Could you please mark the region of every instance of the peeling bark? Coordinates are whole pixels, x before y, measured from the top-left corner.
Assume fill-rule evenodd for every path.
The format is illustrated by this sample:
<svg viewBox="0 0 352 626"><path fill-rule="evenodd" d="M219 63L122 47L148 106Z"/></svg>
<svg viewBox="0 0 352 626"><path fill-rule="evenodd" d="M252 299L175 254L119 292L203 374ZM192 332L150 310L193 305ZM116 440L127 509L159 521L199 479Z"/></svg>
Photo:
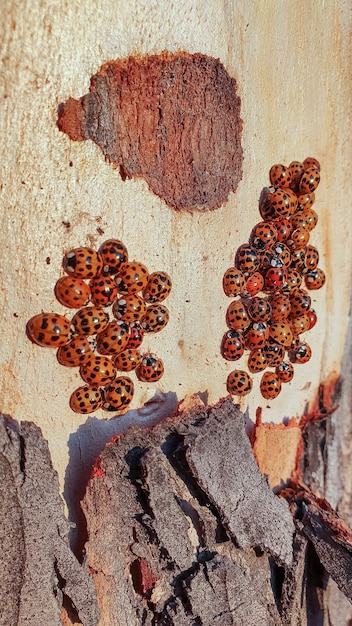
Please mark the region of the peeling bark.
<svg viewBox="0 0 352 626"><path fill-rule="evenodd" d="M77 100L71 98L59 108L58 127L74 141L92 140L99 145L106 159L119 167L123 179L134 176L144 178L152 191L174 209L203 210L219 208L228 198L230 191L235 191L242 176L242 162L240 100L236 93L236 81L229 75L220 61L205 55L182 52L118 60L106 63L91 80L90 93Z"/></svg>
<svg viewBox="0 0 352 626"><path fill-rule="evenodd" d="M43 438L40 429L32 423L22 422L20 427L3 417L0 423L0 444L1 500L2 510L0 527L2 583L0 587L0 626L34 626L42 625L59 626L63 623L60 618L62 606L66 607L68 613L86 626L96 626L99 614L96 602L96 594L92 578L74 556L68 544L69 525L64 515L56 472L53 470L47 443Z"/></svg>

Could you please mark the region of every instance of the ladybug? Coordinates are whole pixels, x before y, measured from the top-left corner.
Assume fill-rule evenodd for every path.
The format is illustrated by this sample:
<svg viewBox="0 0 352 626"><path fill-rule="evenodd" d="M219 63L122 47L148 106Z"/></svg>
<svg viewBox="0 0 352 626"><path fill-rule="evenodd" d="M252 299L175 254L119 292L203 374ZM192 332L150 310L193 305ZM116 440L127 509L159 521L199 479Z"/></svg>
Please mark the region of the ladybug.
<svg viewBox="0 0 352 626"><path fill-rule="evenodd" d="M290 297L291 313L291 317L296 317L307 312L310 308L311 304L311 298L307 291L303 289L299 288L290 293L289 299Z"/></svg>
<svg viewBox="0 0 352 626"><path fill-rule="evenodd" d="M289 170L291 174L291 179L290 188L294 190L298 190L299 182L305 168L304 164L298 161L294 161L289 164Z"/></svg>
<svg viewBox="0 0 352 626"><path fill-rule="evenodd" d="M264 346L262 350L263 354L266 359L268 365L275 367L279 365L283 361L285 354L285 350L284 346L269 339L269 342Z"/></svg>
<svg viewBox="0 0 352 626"><path fill-rule="evenodd" d="M117 370L126 372L134 369L140 364L141 360L141 355L138 349L131 348L127 348L119 353L113 356L112 360Z"/></svg>
<svg viewBox="0 0 352 626"><path fill-rule="evenodd" d="M246 308L242 300L234 300L229 306L226 313L226 322L228 327L235 330L239 331L243 331L247 329L250 325L251 321L247 313Z"/></svg>
<svg viewBox="0 0 352 626"><path fill-rule="evenodd" d="M266 343L268 339L269 335L269 330L268 326L264 323L253 323L250 328L246 330L243 336L246 349L251 350L262 348Z"/></svg>
<svg viewBox="0 0 352 626"><path fill-rule="evenodd" d="M303 364L309 361L313 352L310 347L307 343L303 342L297 345L294 349L289 352L289 358L292 363L296 363Z"/></svg>
<svg viewBox="0 0 352 626"><path fill-rule="evenodd" d="M310 167L314 167L320 170L320 164L318 160L312 157L308 157L304 160L303 164L305 169L309 168Z"/></svg>
<svg viewBox="0 0 352 626"><path fill-rule="evenodd" d="M75 412L83 414L88 414L94 412L100 408L101 408L103 401L101 392L98 386L91 385L87 384L76 389L71 395L69 403L71 409Z"/></svg>
<svg viewBox="0 0 352 626"><path fill-rule="evenodd" d="M246 371L240 370L234 370L228 375L226 384L228 393L232 395L236 395L241 396L247 395L251 391L253 383L252 379Z"/></svg>
<svg viewBox="0 0 352 626"><path fill-rule="evenodd" d="M149 276L148 282L146 286L143 290L142 294L145 301L150 304L159 303L165 300L171 292L172 284L170 276L165 272L160 271L151 273Z"/></svg>
<svg viewBox="0 0 352 626"><path fill-rule="evenodd" d="M305 274L305 284L308 290L317 290L323 287L325 283L326 279L325 272L324 274L323 270L318 267L312 270Z"/></svg>
<svg viewBox="0 0 352 626"><path fill-rule="evenodd" d="M290 313L291 309L291 305L290 301L288 297L281 293L273 293L269 298L269 303L271 307L271 321L285 321L288 317Z"/></svg>
<svg viewBox="0 0 352 626"><path fill-rule="evenodd" d="M309 230L301 226L292 231L288 244L294 248L294 249L298 250L305 247L309 243L310 234Z"/></svg>
<svg viewBox="0 0 352 626"><path fill-rule="evenodd" d="M118 293L116 284L113 278L108 275L100 275L95 277L89 282L89 286L91 291L93 305L105 307L110 306L116 298Z"/></svg>
<svg viewBox="0 0 352 626"><path fill-rule="evenodd" d="M143 298L137 294L133 294L131 295L127 295L115 301L112 308L112 312L114 316L118 319L122 319L123 321L130 322L140 321L143 317L147 311L147 307L145 302Z"/></svg>
<svg viewBox="0 0 352 626"><path fill-rule="evenodd" d="M56 356L59 363L64 366L69 367L74 367L82 365L92 353L95 344L91 337L87 337L86 335L76 335L65 345L60 347L57 351Z"/></svg>
<svg viewBox="0 0 352 626"><path fill-rule="evenodd" d="M146 288L149 278L149 273L147 268L144 264L137 262L125 262L120 265L116 279L118 290L122 295L133 294L141 291Z"/></svg>
<svg viewBox="0 0 352 626"><path fill-rule="evenodd" d="M242 244L237 250L235 258L235 265L237 269L241 270L245 277L247 277L256 270L260 262L260 258L255 248L249 244Z"/></svg>
<svg viewBox="0 0 352 626"><path fill-rule="evenodd" d="M293 318L290 320L290 324L293 335L298 335L303 333L309 330L310 326L310 318L305 313Z"/></svg>
<svg viewBox="0 0 352 626"><path fill-rule="evenodd" d="M294 375L294 368L291 362L283 361L281 364L276 367L275 372L281 382L285 383L289 382L293 379Z"/></svg>
<svg viewBox="0 0 352 626"><path fill-rule="evenodd" d="M76 334L93 335L102 331L108 325L109 317L107 313L102 309L95 306L80 308L80 310L73 316L72 323Z"/></svg>
<svg viewBox="0 0 352 626"><path fill-rule="evenodd" d="M268 269L265 275L265 280L264 285L265 291L271 292L273 291L277 291L283 288L287 278L287 270L285 265L280 267L272 267Z"/></svg>
<svg viewBox="0 0 352 626"><path fill-rule="evenodd" d="M246 309L248 314L253 322L266 322L270 319L272 310L269 302L267 298L257 296L249 299L245 302Z"/></svg>
<svg viewBox="0 0 352 626"><path fill-rule="evenodd" d="M109 239L102 243L99 249L99 253L101 257L103 262L103 266L102 273L105 275L115 275L118 271L121 264L128 261L128 252L126 247L120 240L114 239Z"/></svg>
<svg viewBox="0 0 352 626"><path fill-rule="evenodd" d="M251 351L248 358L247 364L248 370L252 373L257 373L261 371L265 370L268 364L264 353L262 349L256 349Z"/></svg>
<svg viewBox="0 0 352 626"><path fill-rule="evenodd" d="M55 283L54 291L56 299L63 305L69 308L79 308L88 304L91 294L90 288L82 279L71 276L63 276Z"/></svg>
<svg viewBox="0 0 352 626"><path fill-rule="evenodd" d="M311 208L307 208L302 211L307 225L306 226L307 230L309 231L313 230L316 226L318 222L318 215L315 210Z"/></svg>
<svg viewBox="0 0 352 626"><path fill-rule="evenodd" d="M112 362L108 357L99 355L92 354L80 367L80 375L85 382L92 385L103 386L113 381L116 376L116 368Z"/></svg>
<svg viewBox="0 0 352 626"><path fill-rule="evenodd" d="M297 209L300 210L302 209L307 210L311 208L315 201L315 196L314 192L310 193L306 193L300 194L297 197Z"/></svg>
<svg viewBox="0 0 352 626"><path fill-rule="evenodd" d="M83 279L89 279L101 273L103 266L102 256L93 249L88 247L78 247L66 253L63 260L63 267L66 273Z"/></svg>
<svg viewBox="0 0 352 626"><path fill-rule="evenodd" d="M225 271L223 278L223 291L228 297L232 297L238 295L244 291L245 283L245 279L241 271L235 267L230 267Z"/></svg>
<svg viewBox="0 0 352 626"><path fill-rule="evenodd" d="M300 210L295 212L291 219L292 230L294 230L298 228L304 228L308 230L308 221L306 218L305 212L304 210Z"/></svg>
<svg viewBox="0 0 352 626"><path fill-rule="evenodd" d="M281 381L277 374L272 372L264 372L261 379L260 386L260 391L262 396L266 399L273 399L277 397L281 391Z"/></svg>
<svg viewBox="0 0 352 626"><path fill-rule="evenodd" d="M304 260L305 268L305 273L308 271L314 270L318 266L319 260L319 253L316 247L310 244L306 246L305 251L305 256Z"/></svg>
<svg viewBox="0 0 352 626"><path fill-rule="evenodd" d="M245 293L251 296L256 296L259 292L263 290L264 284L264 278L262 274L258 271L250 275L247 281L246 281L244 293Z"/></svg>
<svg viewBox="0 0 352 626"><path fill-rule="evenodd" d="M164 329L167 324L169 320L169 312L167 308L162 304L156 304L148 307L145 313L140 322L143 329L147 332L151 332L155 333L159 332Z"/></svg>
<svg viewBox="0 0 352 626"><path fill-rule="evenodd" d="M241 358L244 352L244 344L243 340L241 336L236 330L230 329L224 335L222 339L221 346L221 353L224 359L229 361L233 361L237 360Z"/></svg>
<svg viewBox="0 0 352 626"><path fill-rule="evenodd" d="M308 309L306 313L309 318L310 321L309 330L313 328L315 325L317 321L317 316L316 312L312 309Z"/></svg>
<svg viewBox="0 0 352 626"><path fill-rule="evenodd" d="M286 293L290 293L299 288L302 282L302 277L299 271L294 267L289 267L287 271L286 279L283 288Z"/></svg>
<svg viewBox="0 0 352 626"><path fill-rule="evenodd" d="M299 193L302 194L314 192L318 185L320 181L320 171L314 166L309 166L304 172L300 180L299 189Z"/></svg>
<svg viewBox="0 0 352 626"><path fill-rule="evenodd" d="M28 338L36 344L43 347L58 347L63 346L68 343L70 337L71 323L66 317L55 313L41 313L31 318L27 323L26 329Z"/></svg>
<svg viewBox="0 0 352 626"><path fill-rule="evenodd" d="M275 164L270 168L269 175L270 182L273 186L278 187L285 188L289 187L292 181L292 172L289 167L287 167L281 164Z"/></svg>
<svg viewBox="0 0 352 626"><path fill-rule="evenodd" d="M250 239L250 243L256 248L261 250L266 249L267 245L277 240L277 230L273 222L263 221L255 225L251 232Z"/></svg>
<svg viewBox="0 0 352 626"><path fill-rule="evenodd" d="M286 217L280 217L276 219L275 219L273 223L275 226L277 230L277 241L281 243L287 241L289 238L293 229L292 230L292 225L290 219Z"/></svg>
<svg viewBox="0 0 352 626"><path fill-rule="evenodd" d="M290 251L288 247L285 243L281 242L277 242L270 246L268 250L269 256L269 265L275 267L278 265L276 260L280 261L280 265L285 265L287 268L291 262L291 255ZM275 259L275 261L272 260ZM265 259L264 262L265 265Z"/></svg>
<svg viewBox="0 0 352 626"><path fill-rule="evenodd" d="M270 200L272 208L276 214L277 217L291 217L295 211L297 207L297 197L293 191L289 189L277 188L271 195Z"/></svg>
<svg viewBox="0 0 352 626"><path fill-rule="evenodd" d="M112 320L105 328L104 330L97 335L97 351L103 355L113 355L124 350L126 348L129 341L130 333L129 325L125 322L116 320Z"/></svg>
<svg viewBox="0 0 352 626"><path fill-rule="evenodd" d="M292 249L291 254L291 268L293 268L299 272L301 275L304 271L305 267L305 248L301 248L303 249L296 250Z"/></svg>
<svg viewBox="0 0 352 626"><path fill-rule="evenodd" d="M271 221L278 217L274 209L271 204L271 196L275 188L271 188L265 187L262 191L260 196L259 203L259 211L263 221Z"/></svg>
<svg viewBox="0 0 352 626"><path fill-rule="evenodd" d="M117 378L106 386L105 386L103 391L104 399L102 407L105 411L120 411L125 409L129 405L133 398L134 390L134 383L129 377L125 376L117 377Z"/></svg>
<svg viewBox="0 0 352 626"><path fill-rule="evenodd" d="M125 349L135 349L139 347L142 343L144 336L145 331L141 326L139 322L134 322L130 324L129 331L129 335L128 342Z"/></svg>
<svg viewBox="0 0 352 626"><path fill-rule="evenodd" d="M292 338L293 334L289 322L272 322L269 328L269 332L270 336L275 342L287 347L291 346Z"/></svg>
<svg viewBox="0 0 352 626"><path fill-rule="evenodd" d="M143 382L156 382L163 376L164 372L164 365L162 360L156 355L151 353L146 353L142 358L140 363L136 369L136 375L139 380Z"/></svg>

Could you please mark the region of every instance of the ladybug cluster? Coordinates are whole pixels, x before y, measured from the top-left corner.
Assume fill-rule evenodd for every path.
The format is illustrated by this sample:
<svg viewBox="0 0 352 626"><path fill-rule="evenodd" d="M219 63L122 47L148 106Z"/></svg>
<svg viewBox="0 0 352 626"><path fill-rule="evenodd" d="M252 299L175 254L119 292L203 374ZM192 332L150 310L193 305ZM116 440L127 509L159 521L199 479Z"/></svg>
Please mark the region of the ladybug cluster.
<svg viewBox="0 0 352 626"><path fill-rule="evenodd" d="M165 371L162 359L150 352L142 354L140 348L145 333L157 333L165 327L169 319L169 311L163 302L171 291L171 279L166 272L159 271L150 273L143 263L128 261L128 252L124 244L116 239L109 239L102 244L98 251L87 247L74 248L64 256L63 265L66 275L59 278L55 286L55 296L61 304L71 309L78 309L71 320L65 316L52 313L42 313L31 318L27 324L27 335L37 345L57 348L57 358L60 364L69 367L78 367L81 377L85 383L73 392L70 398L70 407L75 412L87 414L101 408L107 411L124 411L134 396L134 381L124 373L134 370L138 380L144 382L154 382L160 379Z"/></svg>
<svg viewBox="0 0 352 626"><path fill-rule="evenodd" d="M301 335L311 329L317 321L317 316L311 305L310 291L319 289L325 284L325 274L318 266L320 253L310 242L310 234L318 222L318 216L312 207L315 199L314 193L320 181L320 164L315 158L307 158L302 162L294 161L288 167L278 164L271 167L269 175L271 186L263 189L259 202L259 210L262 220L254 226L248 242L240 246L236 253L233 266L226 271L223 278L223 288L226 295L235 298L228 307L226 315L227 331L222 338L221 349L222 356L229 361L235 361L241 358L245 351L249 351L247 366L250 373L264 372L260 382L260 393L266 399L276 398L280 392L282 383L291 381L294 375L294 364L306 363L311 358L311 348ZM247 371L233 370L227 378L227 389L230 394L244 396L252 390L253 379Z"/></svg>

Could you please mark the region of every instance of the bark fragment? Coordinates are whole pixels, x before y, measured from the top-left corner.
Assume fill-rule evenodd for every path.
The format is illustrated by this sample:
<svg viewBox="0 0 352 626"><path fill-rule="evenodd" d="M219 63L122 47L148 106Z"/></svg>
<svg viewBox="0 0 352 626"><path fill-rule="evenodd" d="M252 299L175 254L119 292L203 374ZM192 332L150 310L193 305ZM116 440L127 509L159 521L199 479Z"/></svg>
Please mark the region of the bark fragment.
<svg viewBox="0 0 352 626"><path fill-rule="evenodd" d="M63 503L60 497L57 475L52 466L47 443L43 438L40 429L32 423L22 422L20 426L2 416L0 423L0 459L2 510L0 521L2 583L0 587L0 626L34 626L42 625L61 626L60 614L63 605L76 621L86 626L96 626L99 617L95 589L91 577L71 552L68 542L69 525L63 513Z"/></svg>
<svg viewBox="0 0 352 626"><path fill-rule="evenodd" d="M89 540L86 546L89 564L94 573L102 616L101 626L110 624L136 626L140 624L161 625L259 624L281 624L270 584L270 551L279 563L288 565L292 558L293 522L286 503L274 496L255 463L244 426L244 417L229 399L213 408L199 407L162 423L147 431L131 429L106 447L99 460L99 473L90 480L83 504L87 520Z"/></svg>
<svg viewBox="0 0 352 626"><path fill-rule="evenodd" d="M242 162L240 100L236 92L236 83L219 60L205 55L181 52L141 57L131 57L106 63L91 80L90 93L77 100L71 98L59 108L58 128L75 141L91 139L99 145L106 159L118 167L123 178L141 177L146 180L151 190L174 209L203 210L218 208L227 200L230 192L235 191L242 176Z"/></svg>

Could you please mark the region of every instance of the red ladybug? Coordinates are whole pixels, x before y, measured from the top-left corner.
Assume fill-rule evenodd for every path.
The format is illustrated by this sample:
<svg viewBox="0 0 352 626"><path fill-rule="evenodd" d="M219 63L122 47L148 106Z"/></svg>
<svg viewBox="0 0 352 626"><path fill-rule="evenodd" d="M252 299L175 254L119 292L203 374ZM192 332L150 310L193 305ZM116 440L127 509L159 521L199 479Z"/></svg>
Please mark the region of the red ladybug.
<svg viewBox="0 0 352 626"><path fill-rule="evenodd" d="M92 353L95 344L91 337L84 335L75 335L68 343L57 350L56 356L59 363L64 366L69 367L76 367L82 365Z"/></svg>
<svg viewBox="0 0 352 626"><path fill-rule="evenodd" d="M142 358L140 363L136 369L136 375L139 380L143 382L156 382L163 376L164 372L164 365L162 360L156 355L151 353L146 353Z"/></svg>
<svg viewBox="0 0 352 626"><path fill-rule="evenodd" d="M80 375L85 382L92 385L103 386L113 381L116 376L116 368L110 359L106 356L92 354L80 367Z"/></svg>
<svg viewBox="0 0 352 626"><path fill-rule="evenodd" d="M307 289L312 290L317 290L323 287L325 283L326 279L325 272L324 274L323 270L317 267L313 270L309 271L305 276L305 282Z"/></svg>
<svg viewBox="0 0 352 626"><path fill-rule="evenodd" d="M226 322L228 327L235 330L239 331L243 331L247 329L250 325L251 321L249 317L245 306L242 300L234 300L229 306L226 313Z"/></svg>
<svg viewBox="0 0 352 626"><path fill-rule="evenodd" d="M101 275L95 277L89 282L89 286L91 291L92 297L92 301L96 306L100 306L105 307L109 306L113 303L116 298L118 293L116 284L114 279L110 276Z"/></svg>
<svg viewBox="0 0 352 626"><path fill-rule="evenodd" d="M116 282L119 293L124 295L138 293L147 287L149 276L148 268L144 264L137 262L124 262L119 267Z"/></svg>
<svg viewBox="0 0 352 626"><path fill-rule="evenodd" d="M115 301L112 308L112 312L115 317L122 320L130 323L133 322L141 321L147 310L146 304L143 298L137 294L130 294L122 297Z"/></svg>
<svg viewBox="0 0 352 626"><path fill-rule="evenodd" d="M102 243L99 249L99 253L101 257L103 262L103 266L102 273L106 275L115 275L118 271L121 264L128 261L128 252L126 247L120 240L114 239L109 239Z"/></svg>
<svg viewBox="0 0 352 626"><path fill-rule="evenodd" d="M266 369L268 363L264 353L262 349L256 349L251 351L248 358L247 364L248 370L252 373L257 373Z"/></svg>
<svg viewBox="0 0 352 626"><path fill-rule="evenodd" d="M102 309L95 306L88 306L80 309L74 316L72 320L72 324L77 334L93 335L102 331L108 325L109 317L107 313Z"/></svg>
<svg viewBox="0 0 352 626"><path fill-rule="evenodd" d="M292 180L292 170L288 167L281 164L275 164L270 168L269 175L270 182L273 186L277 187L286 188L290 187Z"/></svg>
<svg viewBox="0 0 352 626"><path fill-rule="evenodd" d="M151 274L149 276L148 282L146 286L143 290L142 295L144 299L148 304L152 304L159 303L165 300L171 292L172 284L170 276L165 272L158 271Z"/></svg>
<svg viewBox="0 0 352 626"><path fill-rule="evenodd" d="M244 344L242 337L236 330L230 329L224 335L221 344L221 353L223 358L229 361L234 361L240 359L243 354L245 349Z"/></svg>
<svg viewBox="0 0 352 626"><path fill-rule="evenodd" d="M88 304L91 296L91 292L89 286L83 281L85 280L72 276L63 276L56 282L54 290L56 298L61 304L69 308L79 308Z"/></svg>
<svg viewBox="0 0 352 626"><path fill-rule="evenodd" d="M252 379L246 371L242 370L234 370L228 375L226 384L228 393L232 395L242 396L247 395L251 391L253 383Z"/></svg>
<svg viewBox="0 0 352 626"><path fill-rule="evenodd" d="M285 383L289 382L293 379L294 375L294 368L291 362L283 361L281 364L276 367L275 372L278 377L280 381Z"/></svg>
<svg viewBox="0 0 352 626"><path fill-rule="evenodd" d="M89 279L101 273L103 266L102 256L93 249L88 247L78 247L66 253L63 260L63 266L66 273L83 279Z"/></svg>
<svg viewBox="0 0 352 626"><path fill-rule="evenodd" d="M128 376L118 377L102 389L104 398L102 408L106 411L125 411L128 406L132 401L134 393L134 383Z"/></svg>
<svg viewBox="0 0 352 626"><path fill-rule="evenodd" d="M71 323L66 317L55 313L43 313L36 315L29 320L26 327L28 337L36 344L43 347L58 347L63 346L68 343L70 337Z"/></svg>
<svg viewBox="0 0 352 626"><path fill-rule="evenodd" d="M229 267L226 271L223 277L223 289L225 294L229 297L233 297L240 294L244 291L245 283L245 279L242 272L238 269L234 267Z"/></svg>
<svg viewBox="0 0 352 626"><path fill-rule="evenodd" d="M259 323L254 322L245 332L243 336L244 342L246 349L251 350L262 348L266 343L268 339L269 335L269 330L268 326L264 323L259 322Z"/></svg>
<svg viewBox="0 0 352 626"><path fill-rule="evenodd" d="M101 408L103 401L101 392L99 387L87 384L76 389L71 395L69 403L72 410L78 413L85 414L89 414Z"/></svg>
<svg viewBox="0 0 352 626"><path fill-rule="evenodd" d="M166 306L162 304L154 304L147 307L146 311L141 320L140 323L145 332L157 333L164 329L167 324L169 320L169 312Z"/></svg>
<svg viewBox="0 0 352 626"><path fill-rule="evenodd" d="M97 334L97 350L100 354L107 355L113 355L125 349L129 341L130 326L125 322L116 320L111 320L103 331Z"/></svg>
<svg viewBox="0 0 352 626"><path fill-rule="evenodd" d="M260 391L262 396L266 399L273 399L277 397L281 391L281 381L277 374L272 372L264 372L264 373L261 379L260 386Z"/></svg>

